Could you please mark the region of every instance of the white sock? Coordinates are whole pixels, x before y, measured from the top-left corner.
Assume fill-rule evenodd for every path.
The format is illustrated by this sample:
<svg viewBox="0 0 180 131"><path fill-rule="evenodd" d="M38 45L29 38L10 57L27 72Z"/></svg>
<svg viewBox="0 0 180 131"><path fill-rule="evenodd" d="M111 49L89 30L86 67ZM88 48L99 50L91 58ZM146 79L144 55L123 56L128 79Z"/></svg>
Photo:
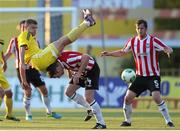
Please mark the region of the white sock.
<svg viewBox="0 0 180 131"><path fill-rule="evenodd" d="M74 93L70 98L78 104L79 104L84 107L88 110L92 109L91 108L90 106L86 101L83 96L77 93Z"/></svg>
<svg viewBox="0 0 180 131"><path fill-rule="evenodd" d="M52 109L50 104L50 100L49 100L48 96L43 96L42 94L41 99L42 97L42 101L45 106L47 113L51 114L52 113Z"/></svg>
<svg viewBox="0 0 180 131"><path fill-rule="evenodd" d="M24 96L23 101L23 102L25 109L26 115L32 115L31 111L30 110L30 106L31 102L30 104L31 97L28 97Z"/></svg>
<svg viewBox="0 0 180 131"><path fill-rule="evenodd" d="M126 122L131 123L131 119L132 109L132 104L128 105L124 103L123 105L123 109L124 117Z"/></svg>
<svg viewBox="0 0 180 131"><path fill-rule="evenodd" d="M158 105L159 109L159 110L163 116L167 125L168 122L172 122L169 114L168 109L164 101L163 101Z"/></svg>
<svg viewBox="0 0 180 131"><path fill-rule="evenodd" d="M92 109L97 122L98 123L103 124L101 125L105 125L105 124L101 110L99 104L94 100L90 105Z"/></svg>

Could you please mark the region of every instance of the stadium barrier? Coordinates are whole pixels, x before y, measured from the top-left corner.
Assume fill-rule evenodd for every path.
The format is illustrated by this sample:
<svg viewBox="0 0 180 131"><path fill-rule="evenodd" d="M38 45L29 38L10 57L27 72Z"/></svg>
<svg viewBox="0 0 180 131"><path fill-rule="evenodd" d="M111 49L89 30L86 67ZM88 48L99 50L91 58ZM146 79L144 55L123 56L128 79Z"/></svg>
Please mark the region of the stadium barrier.
<svg viewBox="0 0 180 131"><path fill-rule="evenodd" d="M144 102L145 103L146 101L146 108L148 109L152 108L151 107L152 102L154 102L152 98L138 98L134 100L132 105L134 109L135 108L138 108L138 103L140 102ZM171 107L174 109L178 109L178 105L180 102L180 98L170 98L166 97L162 99L165 100L168 106L170 106L171 102L172 103Z"/></svg>

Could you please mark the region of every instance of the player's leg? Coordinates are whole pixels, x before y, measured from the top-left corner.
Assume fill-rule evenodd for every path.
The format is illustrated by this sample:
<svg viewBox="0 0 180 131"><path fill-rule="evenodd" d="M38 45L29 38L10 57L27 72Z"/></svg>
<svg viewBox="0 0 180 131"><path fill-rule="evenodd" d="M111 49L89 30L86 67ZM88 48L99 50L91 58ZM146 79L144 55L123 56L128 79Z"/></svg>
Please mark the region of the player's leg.
<svg viewBox="0 0 180 131"><path fill-rule="evenodd" d="M160 93L160 82L161 80L159 76L153 76L148 80L149 86L150 87L148 87L151 92L152 96L153 99L158 106L159 110L163 116L167 125L170 127L174 127L174 125L171 120L168 109L166 105L165 101L162 100Z"/></svg>
<svg viewBox="0 0 180 131"><path fill-rule="evenodd" d="M37 87L37 88L39 91L40 92L42 101L45 106L47 114L48 117L52 117L56 119L58 119L62 118L62 115L52 111L52 106L51 108L50 100L48 96L48 91L45 85L45 84L42 85Z"/></svg>
<svg viewBox="0 0 180 131"><path fill-rule="evenodd" d="M45 106L47 113L47 114L49 117L53 117L57 119L61 118L62 117L61 115L54 112L52 112L52 107L51 109L50 101L48 97L48 91L46 87L45 83L41 76L41 75L38 70L35 69L30 67L27 72L27 74L26 74L30 84L31 82L32 84L35 88L36 86L39 92L40 92L42 101Z"/></svg>
<svg viewBox="0 0 180 131"><path fill-rule="evenodd" d="M96 129L100 129L98 128L105 129L106 127L106 126L102 113L99 105L94 98L94 96L95 90L86 90L85 92L85 96L86 100L89 104L91 106L91 110L92 110L94 115L96 119L96 125L92 128Z"/></svg>
<svg viewBox="0 0 180 131"><path fill-rule="evenodd" d="M76 93L76 90L79 89L79 85L69 84L65 92L66 96L67 96L72 100L78 104L79 104L87 109L90 109L90 106L86 101L83 96L78 93Z"/></svg>
<svg viewBox="0 0 180 131"><path fill-rule="evenodd" d="M105 129L106 127L106 126L101 110L99 105L94 98L95 91L99 89L99 83L100 69L97 63L95 61L93 68L89 71L87 72L86 79L84 79L85 89L85 97L87 102L91 107L92 112L96 119L96 125L92 128L95 129ZM88 119L88 114L87 117Z"/></svg>
<svg viewBox="0 0 180 131"><path fill-rule="evenodd" d="M21 120L17 118L12 115L13 104L12 97L13 93L12 93L11 89L7 89L6 91L5 89L5 94L4 98L6 113L5 118L8 120L19 121Z"/></svg>
<svg viewBox="0 0 180 131"><path fill-rule="evenodd" d="M169 114L168 108L167 107L165 101L162 100L161 96L159 91L153 91L152 94L153 99L157 105L159 109L159 110L164 118L166 123L169 127L174 127L174 124L173 124Z"/></svg>
<svg viewBox="0 0 180 131"><path fill-rule="evenodd" d="M126 121L122 122L121 126L131 126L131 123L132 119L131 121L132 111L132 102L134 98L135 98L137 94L130 90L127 90L124 100L123 107L123 111L125 120Z"/></svg>
<svg viewBox="0 0 180 131"><path fill-rule="evenodd" d="M55 47L59 50L57 51L61 51L64 47L64 46L68 45L80 37L81 34L89 27L95 25L95 20L94 20L90 11L91 10L85 9L83 10L84 20L79 26L78 26L70 31L67 35L60 38L58 40L54 42Z"/></svg>
<svg viewBox="0 0 180 131"><path fill-rule="evenodd" d="M29 88L25 88L22 83L21 86L22 87L24 96L23 97L23 103L26 115L25 118L26 120L31 121L32 119L32 115L30 107L31 105L31 94L32 96L31 91L32 91L31 87ZM18 78L20 83L21 83L21 79L20 75L19 68L16 69ZM28 68L26 71L26 77L29 84L31 84L29 82L28 74ZM29 76L30 77L31 77L33 76Z"/></svg>
<svg viewBox="0 0 180 131"><path fill-rule="evenodd" d="M4 98L6 113L5 118L8 120L19 121L21 121L12 115L13 103L12 98L13 94L11 90L9 82L8 82L3 73L0 73L0 83L2 87L2 88L4 91L5 96L4 94Z"/></svg>
<svg viewBox="0 0 180 131"><path fill-rule="evenodd" d="M133 81L134 82L130 84L128 88L130 88L127 91L124 99L123 110L125 121L121 123L120 127L121 126L131 126L132 118L132 102L134 98L139 96L140 94L146 90L147 90L147 87L143 85L145 85L145 83L147 83L144 79L144 77L138 76L135 77L137 78Z"/></svg>

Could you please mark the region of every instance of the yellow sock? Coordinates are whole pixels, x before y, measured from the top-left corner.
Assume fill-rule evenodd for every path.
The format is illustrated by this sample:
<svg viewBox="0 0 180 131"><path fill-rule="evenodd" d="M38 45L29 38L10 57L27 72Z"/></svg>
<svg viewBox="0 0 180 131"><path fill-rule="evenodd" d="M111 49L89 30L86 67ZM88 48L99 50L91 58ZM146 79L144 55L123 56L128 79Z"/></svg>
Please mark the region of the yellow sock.
<svg viewBox="0 0 180 131"><path fill-rule="evenodd" d="M72 42L79 38L82 33L88 28L88 26L86 22L82 22L79 26L71 30L67 35L67 36L71 41Z"/></svg>
<svg viewBox="0 0 180 131"><path fill-rule="evenodd" d="M5 95L4 99L5 103L6 112L6 116L11 116L12 114L12 104L13 106L12 98L9 98Z"/></svg>

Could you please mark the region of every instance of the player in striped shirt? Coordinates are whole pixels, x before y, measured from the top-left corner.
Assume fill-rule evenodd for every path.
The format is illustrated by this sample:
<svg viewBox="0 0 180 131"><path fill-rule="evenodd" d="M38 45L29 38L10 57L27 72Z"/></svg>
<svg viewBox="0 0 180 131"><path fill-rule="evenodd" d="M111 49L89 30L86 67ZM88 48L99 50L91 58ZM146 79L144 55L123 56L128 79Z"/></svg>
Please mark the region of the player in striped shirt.
<svg viewBox="0 0 180 131"><path fill-rule="evenodd" d="M125 45L123 49L111 52L107 52L107 51L102 52L102 56L109 56L120 57L126 54L130 51L132 51L134 58L136 66L136 76L137 74L135 81L131 84L130 85L125 97L123 109L124 109L124 113L125 121L120 125L123 126L131 126L132 103L132 102L134 98L139 96L140 94L146 90L150 90L153 99L157 105L165 120L166 124L170 127L174 127L174 124L173 124L168 111L167 107L160 94L160 71L158 59L158 54L160 51L164 51L170 58L170 54L173 52L172 48L171 48L166 45L160 40L157 37L147 34L147 22L144 20L138 20L136 23L136 27L137 35L129 40Z"/></svg>
<svg viewBox="0 0 180 131"><path fill-rule="evenodd" d="M41 75L38 70L35 69L27 65L26 71L26 75L28 84L30 84L30 83L36 88L37 88L41 95L42 101L46 108L47 115L48 117L52 117L56 119L60 119L61 117L61 115L57 113L52 111L52 107L51 107L49 98L48 97L48 91L46 87L45 83L41 76ZM19 69L19 53L18 42L17 37L13 37L10 42L5 55L5 60L7 60L13 53L15 57L16 69L18 78L21 83L21 81ZM32 89L31 87L29 88L22 87L24 94L23 102L25 109L26 115L25 119L29 121L33 120L32 119L32 114L30 108L31 103ZM19 29L22 33L24 31L25 27L25 20L24 20L20 22L18 26L18 31ZM23 84L20 85L23 86Z"/></svg>
<svg viewBox="0 0 180 131"><path fill-rule="evenodd" d="M87 108L88 112L88 114L86 118L85 117L85 121L89 120L94 113L97 122L93 129L105 129L106 127L99 104L98 104L94 98L95 89L96 90L100 89L99 88L99 80L100 70L98 65L92 57L88 55L73 51L65 51L61 53L62 54L58 57L58 61L49 66L47 69L48 72L50 77L60 77L64 74L64 69L68 70L69 74L70 80L69 84L66 90L66 95L78 104L82 105L83 107ZM85 96L86 100L79 94L75 92L81 87L85 87Z"/></svg>

